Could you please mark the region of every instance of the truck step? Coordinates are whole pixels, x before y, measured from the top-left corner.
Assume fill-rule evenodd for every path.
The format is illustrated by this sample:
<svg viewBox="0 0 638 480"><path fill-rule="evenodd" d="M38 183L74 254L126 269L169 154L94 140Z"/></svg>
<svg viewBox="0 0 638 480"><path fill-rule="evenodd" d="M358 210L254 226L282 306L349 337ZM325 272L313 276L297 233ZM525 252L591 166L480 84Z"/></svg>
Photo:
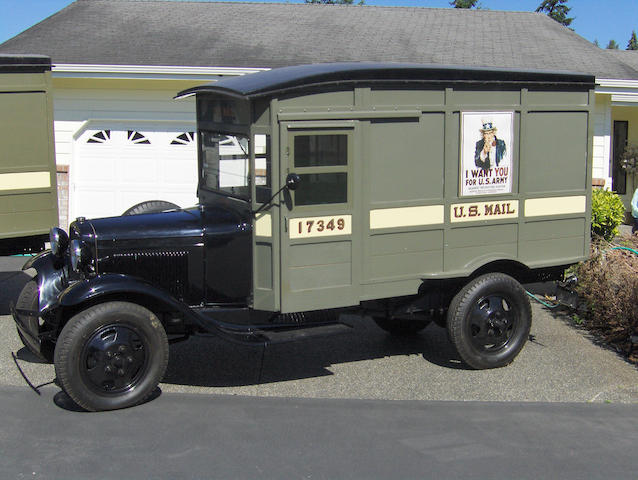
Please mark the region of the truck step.
<svg viewBox="0 0 638 480"><path fill-rule="evenodd" d="M352 326L344 323L332 323L327 324L294 328L287 328L268 330L256 330L255 333L265 338L268 343L273 344L304 340L312 338L324 337L352 332Z"/></svg>

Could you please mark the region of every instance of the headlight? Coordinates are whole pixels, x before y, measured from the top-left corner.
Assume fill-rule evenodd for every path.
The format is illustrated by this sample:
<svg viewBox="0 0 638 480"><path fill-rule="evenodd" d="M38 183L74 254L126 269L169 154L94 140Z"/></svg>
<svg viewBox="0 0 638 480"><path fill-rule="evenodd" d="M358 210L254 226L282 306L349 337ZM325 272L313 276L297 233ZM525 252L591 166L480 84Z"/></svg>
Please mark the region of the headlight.
<svg viewBox="0 0 638 480"><path fill-rule="evenodd" d="M66 232L58 227L55 227L50 230L49 237L51 249L53 254L59 257L62 257L68 246L69 242L69 238Z"/></svg>
<svg viewBox="0 0 638 480"><path fill-rule="evenodd" d="M82 244L79 240L75 239L70 242L70 257L72 270L78 272L83 262L83 253Z"/></svg>

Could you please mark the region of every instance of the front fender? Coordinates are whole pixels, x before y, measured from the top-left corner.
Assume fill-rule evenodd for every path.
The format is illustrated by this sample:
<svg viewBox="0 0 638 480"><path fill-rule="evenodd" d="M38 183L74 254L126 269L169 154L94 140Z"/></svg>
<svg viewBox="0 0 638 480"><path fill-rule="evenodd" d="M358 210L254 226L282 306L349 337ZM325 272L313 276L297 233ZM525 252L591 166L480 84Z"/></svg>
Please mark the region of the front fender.
<svg viewBox="0 0 638 480"><path fill-rule="evenodd" d="M129 295L141 295L149 297L173 310L181 312L192 317L192 312L190 308L181 302L177 300L165 291L159 289L144 280L122 274L104 274L93 278L80 281L71 285L61 293L58 300L59 306L66 308L75 306L88 301L94 300L107 295L122 293Z"/></svg>
<svg viewBox="0 0 638 480"><path fill-rule="evenodd" d="M69 285L68 272L68 268L64 259L56 257L49 249L28 260L22 268L22 270L35 269L37 273L36 277L39 293L39 311L43 312L49 309L58 302L58 295Z"/></svg>

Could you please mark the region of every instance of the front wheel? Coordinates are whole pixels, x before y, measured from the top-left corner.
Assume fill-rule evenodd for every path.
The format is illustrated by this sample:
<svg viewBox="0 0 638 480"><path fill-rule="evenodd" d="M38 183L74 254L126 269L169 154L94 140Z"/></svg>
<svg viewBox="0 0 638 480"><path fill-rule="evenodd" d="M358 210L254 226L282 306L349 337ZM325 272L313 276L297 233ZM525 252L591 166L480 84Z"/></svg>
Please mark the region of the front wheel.
<svg viewBox="0 0 638 480"><path fill-rule="evenodd" d="M462 359L470 366L476 369L498 368L510 364L523 347L529 335L531 324L531 307L524 289L514 278L501 273L491 273L473 279L453 298L448 311L448 329L450 337Z"/></svg>
<svg viewBox="0 0 638 480"><path fill-rule="evenodd" d="M71 318L62 330L57 342L54 356L56 376L63 390L80 406L89 411L111 410L133 406L142 402L151 395L165 373L169 351L166 333L158 318L146 308L127 302L109 302L90 307Z"/></svg>

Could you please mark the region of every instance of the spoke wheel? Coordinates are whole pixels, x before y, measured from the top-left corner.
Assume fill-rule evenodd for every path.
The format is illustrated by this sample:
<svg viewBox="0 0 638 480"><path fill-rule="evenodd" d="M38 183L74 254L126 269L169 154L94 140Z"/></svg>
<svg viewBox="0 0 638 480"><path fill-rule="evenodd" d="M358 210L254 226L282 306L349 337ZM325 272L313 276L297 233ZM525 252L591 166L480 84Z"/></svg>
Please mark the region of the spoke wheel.
<svg viewBox="0 0 638 480"><path fill-rule="evenodd" d="M501 367L511 363L523 347L528 337L531 326L531 306L523 288L516 280L504 274L494 273L481 276L468 283L454 298L448 311L448 329L450 337L463 361L473 368L480 369Z"/></svg>
<svg viewBox="0 0 638 480"><path fill-rule="evenodd" d="M62 329L55 348L55 371L61 387L78 405L90 411L120 409L141 403L155 390L165 371L168 361L168 343L165 330L155 315L144 307L126 302L107 302L89 308L72 317Z"/></svg>

